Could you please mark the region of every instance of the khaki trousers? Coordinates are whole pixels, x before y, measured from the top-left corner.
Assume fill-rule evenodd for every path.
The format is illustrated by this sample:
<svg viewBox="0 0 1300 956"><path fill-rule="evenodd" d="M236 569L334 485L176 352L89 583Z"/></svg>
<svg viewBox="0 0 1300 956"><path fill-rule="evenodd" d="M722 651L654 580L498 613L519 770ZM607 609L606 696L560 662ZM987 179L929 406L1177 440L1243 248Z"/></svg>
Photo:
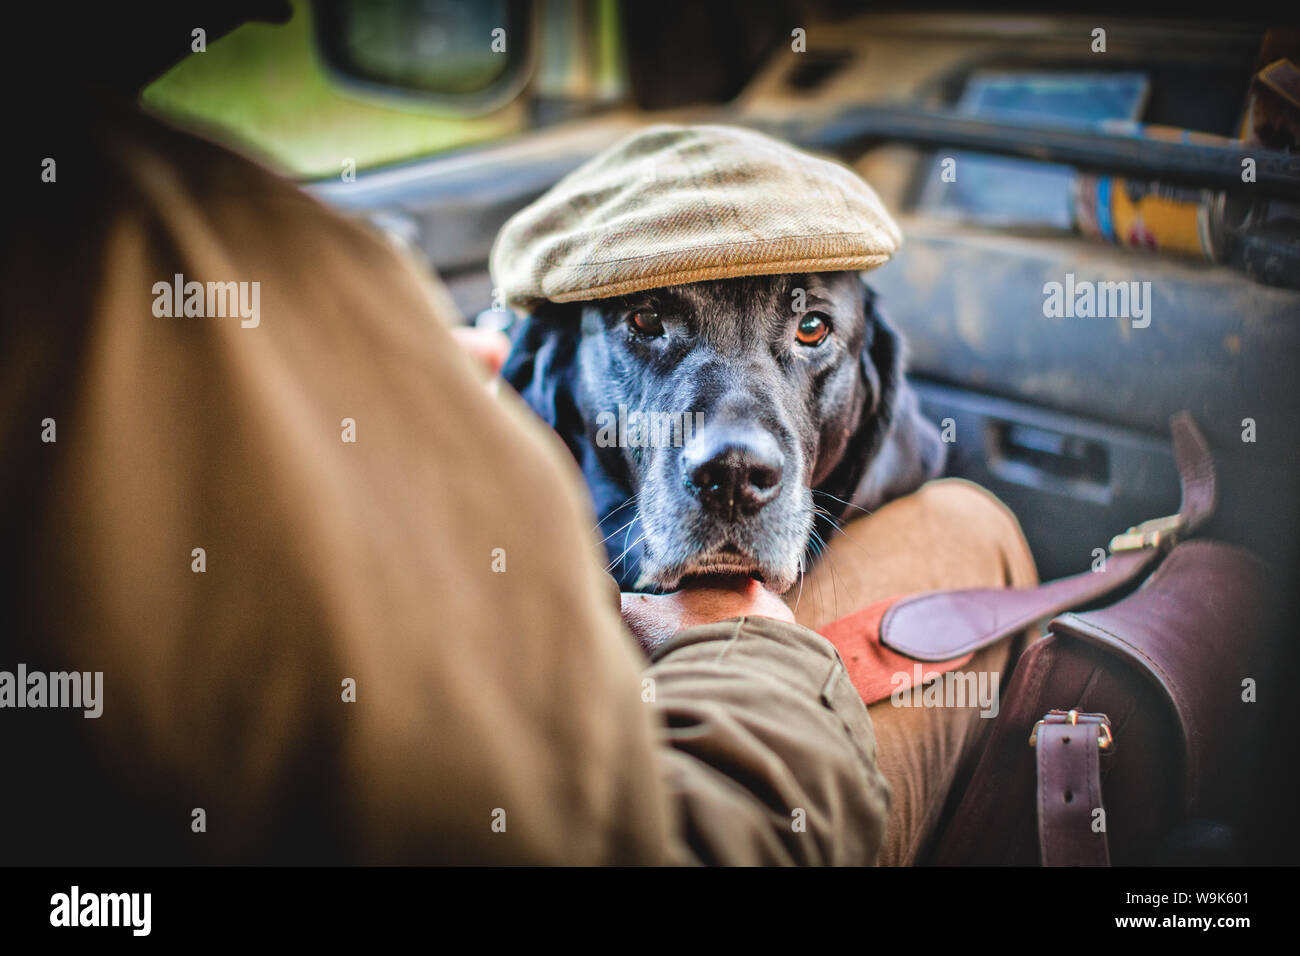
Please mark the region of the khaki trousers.
<svg viewBox="0 0 1300 956"><path fill-rule="evenodd" d="M816 629L859 608L893 596L932 590L996 586L1025 587L1038 583L1034 561L1016 518L995 496L978 486L956 478L932 481L913 494L887 504L870 515L848 521L804 580L785 596L800 624ZM957 771L984 738L993 720L980 718L980 707L898 707L888 698L868 707L876 732L878 765L893 789L881 865L912 864L936 824ZM1012 641L1008 639L978 653L962 670L1004 674Z"/></svg>

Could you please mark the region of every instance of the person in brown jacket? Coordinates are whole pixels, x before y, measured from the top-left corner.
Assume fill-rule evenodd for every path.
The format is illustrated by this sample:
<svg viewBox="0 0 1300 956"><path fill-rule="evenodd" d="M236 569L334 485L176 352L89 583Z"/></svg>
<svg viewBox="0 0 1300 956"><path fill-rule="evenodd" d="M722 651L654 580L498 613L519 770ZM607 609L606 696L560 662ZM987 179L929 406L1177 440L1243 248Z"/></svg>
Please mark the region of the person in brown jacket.
<svg viewBox="0 0 1300 956"><path fill-rule="evenodd" d="M932 820L975 720L910 711L887 751L833 647L763 589L689 591L654 600L632 627L674 631L647 662L620 617L615 593L600 569L590 507L565 448L506 391L488 395L481 371L455 342L436 286L381 240L245 158L107 101L58 102L21 142L30 167L4 229L2 359L4 604L9 620L0 671L47 676L46 692L0 707L0 745L8 770L0 795L5 863L863 864L883 858L906 863ZM941 482L883 509L854 535L895 534L883 565L835 568L889 592L957 584L1029 583L1033 569L1013 518L970 487ZM59 675L83 675L99 714L48 692ZM943 528L947 560L932 560L941 525L960 513L961 528Z"/></svg>

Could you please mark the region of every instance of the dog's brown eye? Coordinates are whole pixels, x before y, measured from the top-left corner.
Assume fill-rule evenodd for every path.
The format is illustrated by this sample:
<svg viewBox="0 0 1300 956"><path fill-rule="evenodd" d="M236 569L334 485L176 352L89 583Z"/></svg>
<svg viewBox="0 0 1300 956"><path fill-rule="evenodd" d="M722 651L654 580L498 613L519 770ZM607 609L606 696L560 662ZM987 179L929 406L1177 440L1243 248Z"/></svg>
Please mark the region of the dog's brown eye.
<svg viewBox="0 0 1300 956"><path fill-rule="evenodd" d="M661 336L665 333L659 315L650 309L642 309L630 313L628 317L628 324L637 333L648 336Z"/></svg>
<svg viewBox="0 0 1300 956"><path fill-rule="evenodd" d="M808 346L815 346L821 344L830 333L830 325L823 316L818 313L806 313L801 317L796 329L796 338L799 343Z"/></svg>

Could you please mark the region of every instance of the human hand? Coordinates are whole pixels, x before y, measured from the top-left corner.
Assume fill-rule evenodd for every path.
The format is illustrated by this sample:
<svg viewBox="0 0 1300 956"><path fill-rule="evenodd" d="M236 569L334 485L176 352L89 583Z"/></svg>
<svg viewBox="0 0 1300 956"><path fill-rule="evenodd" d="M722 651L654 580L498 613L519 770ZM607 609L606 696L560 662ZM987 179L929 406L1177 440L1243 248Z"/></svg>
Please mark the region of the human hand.
<svg viewBox="0 0 1300 956"><path fill-rule="evenodd" d="M622 615L626 625L647 653L652 652L683 628L745 616L760 616L795 623L794 614L781 598L753 579L740 577L719 577L691 583L678 591L662 595L622 592Z"/></svg>
<svg viewBox="0 0 1300 956"><path fill-rule="evenodd" d="M463 348L486 368L491 376L499 375L510 348L509 338L500 330L470 326L458 326L451 329L452 334Z"/></svg>

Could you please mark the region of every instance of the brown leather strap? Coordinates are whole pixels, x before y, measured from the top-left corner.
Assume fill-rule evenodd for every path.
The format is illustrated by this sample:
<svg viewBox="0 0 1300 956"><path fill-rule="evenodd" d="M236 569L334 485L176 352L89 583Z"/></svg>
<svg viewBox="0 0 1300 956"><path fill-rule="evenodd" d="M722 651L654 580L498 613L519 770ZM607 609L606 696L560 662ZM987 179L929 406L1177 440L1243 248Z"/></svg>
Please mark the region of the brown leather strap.
<svg viewBox="0 0 1300 956"><path fill-rule="evenodd" d="M1111 745L1109 722L1103 714L1052 711L1035 728L1037 759L1037 800L1040 853L1043 866L1110 866L1100 779L1100 756L1103 742Z"/></svg>
<svg viewBox="0 0 1300 956"><path fill-rule="evenodd" d="M1109 558L1104 571L1090 571L1027 589L975 589L933 592L902 599L889 608L881 622L881 643L890 649L922 661L943 661L959 657L1010 636L1037 622L1096 601L1141 579L1162 557L1179 537L1197 530L1212 516L1216 501L1215 471L1209 446L1188 412L1180 412L1171 419L1173 445L1181 482L1182 502L1175 522L1163 518L1146 524L1161 529L1153 532L1140 525L1125 536L1144 542L1138 550L1119 551Z"/></svg>
<svg viewBox="0 0 1300 956"><path fill-rule="evenodd" d="M1170 424L1175 457L1180 480L1182 498L1178 514L1183 524L1182 536L1187 536L1200 529L1214 514L1217 502L1217 487L1213 456L1206 440L1188 411L1182 411L1171 418Z"/></svg>
<svg viewBox="0 0 1300 956"><path fill-rule="evenodd" d="M1023 630L1035 622L1093 602L1140 578L1161 558L1161 552L1153 548L1112 556L1103 572L1088 572L1057 580L1035 588L1013 589L975 589L933 592L899 600L886 612L881 625L881 641L887 648L923 661L947 660L967 654Z"/></svg>

